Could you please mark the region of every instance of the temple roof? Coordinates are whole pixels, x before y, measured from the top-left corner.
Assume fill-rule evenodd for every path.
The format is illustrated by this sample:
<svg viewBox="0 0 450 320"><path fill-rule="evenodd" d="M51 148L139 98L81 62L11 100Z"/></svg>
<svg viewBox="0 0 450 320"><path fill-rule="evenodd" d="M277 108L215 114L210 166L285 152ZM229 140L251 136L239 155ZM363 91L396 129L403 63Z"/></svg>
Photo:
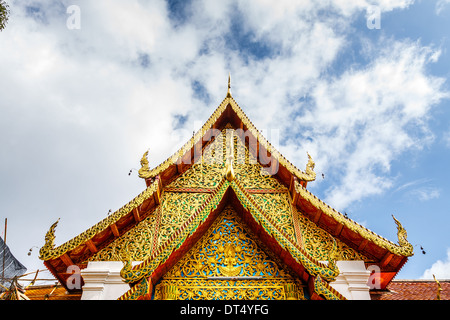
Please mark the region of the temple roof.
<svg viewBox="0 0 450 320"><path fill-rule="evenodd" d="M405 279L395 279L390 282L386 289L374 291L371 294L371 300L450 300L450 280L439 280L437 284L435 280L421 280L415 279L411 280Z"/></svg>
<svg viewBox="0 0 450 320"><path fill-rule="evenodd" d="M160 205L162 194L170 190L172 182L202 161L202 152L216 140L215 132L228 127L234 128L250 152L254 152L256 161L280 186L276 192L282 191L287 194L297 219L304 218L327 232L350 249L366 257L366 264L377 265L381 271L381 285L384 289L413 253L412 246L406 239L406 232L400 222L394 218L398 231L399 244L396 244L378 235L330 207L306 189L308 181L315 181L314 162L310 156L305 171L299 170L279 153L262 135L255 127L232 97L229 85L226 97L199 131L182 147L164 162L152 169L148 168L147 153L142 157L139 176L146 181L147 189L117 211L74 238L55 248L55 229L58 221L52 225L45 238L46 242L40 251L40 257L49 270L56 276L64 287L68 275L66 271L67 267L75 264L83 268L88 260L108 245L134 228L142 221L153 216ZM217 205L223 201L225 192L228 196L240 200L234 204L256 225L266 225L264 229L268 237L273 237L274 250L286 251L285 255L294 268L301 269L316 279L321 278L326 283L332 280L336 271L314 258L297 243L284 236L282 231L277 230L276 222L260 208L260 204L252 204L253 199L248 192L272 192L268 190L252 190L247 186L241 186L239 179L222 179L220 185L196 191L207 194L208 201L204 201L198 211L205 221L214 214L204 211L209 204ZM194 214L184 228L180 228L166 244L159 246L157 251L141 265L133 269L147 268L145 274L158 272L157 260L170 257L162 252L165 248L171 252L176 248L187 248L186 240L189 236L179 234L190 229L190 236L200 237L202 232L194 232L200 224L192 225ZM269 156L271 162L262 161L260 154ZM192 192L188 187L177 191ZM218 197L215 204L212 200L214 196ZM178 237L180 242L170 242ZM130 282L138 281L131 276ZM153 269L147 269L150 263ZM219 198L218 192L223 192Z"/></svg>
<svg viewBox="0 0 450 320"><path fill-rule="evenodd" d="M168 177L174 170L183 171L183 165L187 165L196 162L201 154L200 152L194 153L196 148L201 149L213 138L214 132L213 130L221 128L227 123L231 123L235 129L241 129L246 136L250 144L249 148L257 155L265 154L272 159L276 160L281 169L277 168L278 172L278 176L282 179L290 179L292 175L301 181L307 182L315 180L314 163L310 157L305 171L298 169L267 141L260 131L256 128L236 102L232 96L229 89L226 97L209 118L199 131L197 131L190 140L185 143L181 148L161 164L152 169L148 169L148 161L146 161L147 151L140 162L143 166L139 171L139 177L146 179L150 179L159 175ZM267 162L258 157L257 160L263 166L267 166Z"/></svg>

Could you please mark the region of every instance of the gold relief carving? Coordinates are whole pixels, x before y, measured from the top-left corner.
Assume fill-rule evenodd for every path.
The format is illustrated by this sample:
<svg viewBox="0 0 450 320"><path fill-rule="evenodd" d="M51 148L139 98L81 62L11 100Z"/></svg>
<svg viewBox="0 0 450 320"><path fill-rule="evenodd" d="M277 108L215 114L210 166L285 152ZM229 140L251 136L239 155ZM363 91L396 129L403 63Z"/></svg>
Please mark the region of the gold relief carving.
<svg viewBox="0 0 450 320"><path fill-rule="evenodd" d="M332 217L336 221L342 224L351 230L359 234L364 238L371 241L379 246L384 248L395 254L405 256L413 256L413 247L407 240L407 236L406 231L397 219L393 217L398 229L398 239L399 243L398 245L378 235L352 220L346 217L341 213L332 208L321 200L319 199L302 186L296 181L295 184L295 192L299 194L304 199L328 216Z"/></svg>
<svg viewBox="0 0 450 320"><path fill-rule="evenodd" d="M143 261L150 257L152 253L172 235L198 208L205 201L208 194L202 193L187 193L165 192L162 199L162 205L155 210L155 212L126 233L90 258L88 261L121 261L124 257L128 257L134 261ZM156 226L160 214L161 220L159 228Z"/></svg>
<svg viewBox="0 0 450 320"><path fill-rule="evenodd" d="M159 208L148 217L142 221L132 229L127 232L91 257L86 261L121 261L125 258L135 261L142 261L150 257L153 249L154 235L156 227L155 225Z"/></svg>
<svg viewBox="0 0 450 320"><path fill-rule="evenodd" d="M288 193L267 193L265 194L252 194L250 195L258 206L266 215L271 217L275 222L278 228L282 230L290 239L290 240L295 242L295 233L293 223L292 215L292 211Z"/></svg>
<svg viewBox="0 0 450 320"><path fill-rule="evenodd" d="M322 295L325 299L330 300L347 300L343 296L336 291L325 282L321 279L320 275L319 275L315 278L314 283L314 290L317 294Z"/></svg>
<svg viewBox="0 0 450 320"><path fill-rule="evenodd" d="M250 236L243 226L239 218L231 207L227 207L215 223L215 226L210 228L209 235L202 238L196 245L197 251L193 250L191 256L185 255L185 263L179 262L179 267L175 267L166 275L169 277L207 277L230 276L221 272L231 266L240 266L242 271L232 276L285 276L285 272L276 265ZM228 268L230 271L235 269Z"/></svg>
<svg viewBox="0 0 450 320"><path fill-rule="evenodd" d="M177 291L178 291L176 286L172 284L168 283L161 286L162 291L161 289L162 298L165 300L176 300L177 298Z"/></svg>
<svg viewBox="0 0 450 320"><path fill-rule="evenodd" d="M229 104L233 110L242 121L244 126L252 136L256 138L259 144L267 150L267 152L271 153L278 163L286 168L300 180L307 181L314 181L316 177L315 172L314 174L302 172L282 156L262 135L255 127L235 101L231 96L225 98L199 131L195 133L191 139L169 158L154 169L148 170L146 176L151 177L155 177L172 165L178 163L183 155L190 151L194 145L201 141L208 131L213 129L213 126L226 109Z"/></svg>
<svg viewBox="0 0 450 320"><path fill-rule="evenodd" d="M329 264L327 267L324 263L320 262L313 258L303 249L293 241L292 241L280 230L272 217L266 215L261 211L243 188L239 184L237 180L231 183L231 185L242 205L248 207L253 217L258 220L261 226L278 241L278 243L289 251L297 261L303 265L307 269L308 273L314 276L319 274L327 281L333 281L339 274L339 270L335 264Z"/></svg>
<svg viewBox="0 0 450 320"><path fill-rule="evenodd" d="M59 219L54 223L53 223L47 232L45 238L45 242L44 246L40 249L40 259L45 260L46 257L47 259L47 256L51 254L51 253L54 249L55 234L55 230L57 226L60 219Z"/></svg>
<svg viewBox="0 0 450 320"><path fill-rule="evenodd" d="M238 179L243 187L247 189L273 189L287 191L287 188L272 176L266 173L265 169L257 162L255 153L249 151L248 147L244 143L239 134L234 134L234 163L233 165L236 179Z"/></svg>
<svg viewBox="0 0 450 320"><path fill-rule="evenodd" d="M276 258L270 256L261 248L265 247L244 227L243 223L231 207L226 207L207 232L187 254L178 261L176 265L167 272L155 289L155 299L163 299L165 296L163 288L168 285L173 285L177 287L177 299L286 299L285 284L296 284L288 287L302 292L302 283L282 267L282 263ZM304 298L302 293L297 293L299 298ZM288 295L292 298L293 294L289 291Z"/></svg>
<svg viewBox="0 0 450 320"><path fill-rule="evenodd" d="M157 247L150 258L146 260L138 266L131 268L130 264L126 264L121 271L121 275L125 282L130 283L134 283L146 276L150 276L153 271L160 265L164 263L169 256L177 247L181 243L186 240L189 234L194 233L208 216L210 212L216 208L218 203L224 196L229 184L224 178L217 188L203 205L190 215L187 221L185 221L181 227L177 228L175 232L170 235L169 239Z"/></svg>
<svg viewBox="0 0 450 320"><path fill-rule="evenodd" d="M59 246L54 248L55 235L54 234L56 223L52 225L46 236L46 241L44 245L40 250L40 259L46 261L62 256L65 253L76 248L80 245L84 244L85 242L106 229L111 225L115 223L128 214L134 209L139 207L147 199L157 192L160 185L159 179L155 179L155 181L140 194L128 203L115 212L111 214L106 218L74 238Z"/></svg>
<svg viewBox="0 0 450 320"><path fill-rule="evenodd" d="M167 188L216 188L220 182L223 176L223 165L215 164L204 164L195 163L185 172L179 177L167 186Z"/></svg>
<svg viewBox="0 0 450 320"><path fill-rule="evenodd" d="M234 180L235 176L233 167L233 163L230 161L229 160L226 164L225 172L225 176L228 181L230 181Z"/></svg>
<svg viewBox="0 0 450 320"><path fill-rule="evenodd" d="M241 185L246 189L274 189L282 191L287 191L287 188L279 182L272 176L263 174L264 168L258 163L256 164L234 164L234 170L236 179L240 181Z"/></svg>
<svg viewBox="0 0 450 320"><path fill-rule="evenodd" d="M149 172L150 168L149 167L149 163L147 158L149 151L146 151L140 161L141 167L138 171L139 178L140 177L146 179L151 177L151 175Z"/></svg>
<svg viewBox="0 0 450 320"><path fill-rule="evenodd" d="M300 214L295 210L293 213L297 215L297 219L299 223L301 232L302 246L307 252L310 255L317 260L321 261L336 260L364 260L368 263L369 259L348 246L340 240L333 237L327 232L316 225L305 217ZM329 256L333 249L335 245L335 258Z"/></svg>
<svg viewBox="0 0 450 320"><path fill-rule="evenodd" d="M285 297L286 295L286 300L298 300L298 290L295 284L296 283L287 283L284 285Z"/></svg>
<svg viewBox="0 0 450 320"><path fill-rule="evenodd" d="M161 212L161 222L157 244L157 246L160 246L170 238L190 216L194 214L197 210L206 200L210 195L206 193L194 193L164 192L162 197Z"/></svg>
<svg viewBox="0 0 450 320"><path fill-rule="evenodd" d="M263 279L259 280L220 280L192 279L185 278L181 279L164 279L156 286L154 300L161 300L165 298L163 288L167 285L173 285L177 287L177 295L176 299L181 300L287 300L306 300L303 291L303 287L292 280ZM286 292L286 284L291 282L296 288L297 292Z"/></svg>
<svg viewBox="0 0 450 320"><path fill-rule="evenodd" d="M235 176L233 167L234 157L234 146L235 140L234 142L233 134L234 130L227 130L226 137L226 155L227 155L225 167L225 176L228 181L230 181L234 180Z"/></svg>
<svg viewBox="0 0 450 320"><path fill-rule="evenodd" d="M229 173L230 179L238 179L243 187L247 189L274 189L287 192L287 188L272 176L267 174L262 166L257 162L255 157L249 150L240 137L230 125L228 125L216 135L214 141L206 146L203 151L202 156L189 169L168 185L168 188L215 188L221 180L224 174ZM232 138L234 143L229 143Z"/></svg>
<svg viewBox="0 0 450 320"><path fill-rule="evenodd" d="M413 247L407 240L407 234L406 230L398 220L392 215L393 218L397 226L397 232L398 242L400 246L401 248L402 246L403 251L407 252L411 252L411 255L413 251Z"/></svg>
<svg viewBox="0 0 450 320"><path fill-rule="evenodd" d="M180 242L182 241L197 228L201 222L223 197L227 189L230 187L234 190L238 199L244 207L249 209L251 214L266 232L273 236L276 241L283 247L290 252L294 259L305 267L308 273L314 276L320 274L322 278L328 281L333 281L339 273L339 270L330 258L328 267L324 264L311 257L299 246L284 236L284 232L276 227L276 222L270 217L266 217L236 180L229 182L224 178L216 190L206 204L197 210L188 220L190 223L188 227L185 222L182 228L178 228L175 233L171 235L170 239L161 246L152 254L152 258L148 259L138 266L131 269L129 264L122 269L121 274L125 282L130 283L136 282L149 275L162 263L163 263ZM197 263L188 265L191 269L197 272L204 272L207 265L203 264L204 259L191 259ZM266 271L270 265L259 264L256 268ZM214 257L209 257L210 265L213 266ZM181 268L176 268L177 272L181 276ZM220 235L215 235L216 238L220 238ZM186 271L185 275L190 275ZM244 276L240 273L239 277ZM272 261L277 260L273 258Z"/></svg>
<svg viewBox="0 0 450 320"><path fill-rule="evenodd" d="M238 260L235 254L239 254L241 251L240 245L236 246L232 243L228 243L224 246L220 245L219 248L219 252L224 253L224 262L225 266L218 265L221 274L225 276L231 277L235 277L239 275L242 271L243 266L235 266L238 264Z"/></svg>
<svg viewBox="0 0 450 320"><path fill-rule="evenodd" d="M144 278L139 283L134 286L133 290L128 291L120 297L119 296L118 300L136 300L143 299L147 300L151 294L152 286L150 279Z"/></svg>
<svg viewBox="0 0 450 320"><path fill-rule="evenodd" d="M316 173L314 171L315 163L309 153L307 153L308 158L308 162L306 166L306 170L305 173L310 176L315 178L316 177Z"/></svg>

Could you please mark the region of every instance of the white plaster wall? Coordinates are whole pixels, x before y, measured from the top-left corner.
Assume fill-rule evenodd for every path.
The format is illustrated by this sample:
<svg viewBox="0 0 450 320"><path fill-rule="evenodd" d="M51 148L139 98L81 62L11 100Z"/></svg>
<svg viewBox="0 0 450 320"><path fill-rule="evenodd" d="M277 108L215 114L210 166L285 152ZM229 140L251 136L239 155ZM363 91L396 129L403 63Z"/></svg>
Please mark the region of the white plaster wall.
<svg viewBox="0 0 450 320"><path fill-rule="evenodd" d="M116 300L122 295L130 289L130 286L121 279L120 272L123 267L123 263L120 261L92 261L94 262L89 262L87 267L81 271L81 275L84 281L84 285L82 288L82 293L81 300ZM134 264L140 263L138 261Z"/></svg>
<svg viewBox="0 0 450 320"><path fill-rule="evenodd" d="M369 286L367 285L369 277L371 273L365 267L364 261L337 261L336 263L340 271L340 273L336 280L330 283L330 287L331 286L345 297L350 300L370 300Z"/></svg>

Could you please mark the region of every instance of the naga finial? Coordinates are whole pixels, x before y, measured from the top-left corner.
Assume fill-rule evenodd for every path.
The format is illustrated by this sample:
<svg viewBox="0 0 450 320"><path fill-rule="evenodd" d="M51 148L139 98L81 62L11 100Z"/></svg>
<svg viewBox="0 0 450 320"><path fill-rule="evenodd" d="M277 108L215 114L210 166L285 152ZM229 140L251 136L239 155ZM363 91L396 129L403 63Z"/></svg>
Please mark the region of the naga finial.
<svg viewBox="0 0 450 320"><path fill-rule="evenodd" d="M147 150L142 157L140 161L141 167L138 171L139 177L145 179L147 179L151 177L148 159L147 158L149 151Z"/></svg>
<svg viewBox="0 0 450 320"><path fill-rule="evenodd" d="M306 166L306 169L305 173L313 180L315 180L316 174L314 171L315 163L310 154L307 151L308 161L308 162Z"/></svg>
<svg viewBox="0 0 450 320"><path fill-rule="evenodd" d="M405 254L408 255L412 255L413 253L413 246L408 242L407 238L407 234L406 230L402 225L395 217L393 214L392 216L397 226L397 232L398 242L400 246L406 250Z"/></svg>
<svg viewBox="0 0 450 320"><path fill-rule="evenodd" d="M55 230L58 223L60 219L58 218L56 222L52 224L50 228L47 232L45 236L45 242L44 246L40 249L39 254L39 258L42 260L46 260L46 258L50 252L54 247L55 235Z"/></svg>

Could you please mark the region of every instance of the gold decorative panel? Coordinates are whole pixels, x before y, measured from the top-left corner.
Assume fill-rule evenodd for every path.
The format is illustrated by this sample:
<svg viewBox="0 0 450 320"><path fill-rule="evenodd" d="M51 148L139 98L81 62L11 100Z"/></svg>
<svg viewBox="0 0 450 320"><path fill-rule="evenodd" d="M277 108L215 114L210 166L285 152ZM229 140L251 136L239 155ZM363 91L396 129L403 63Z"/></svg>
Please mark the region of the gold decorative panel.
<svg viewBox="0 0 450 320"><path fill-rule="evenodd" d="M238 179L243 187L247 189L274 189L284 191L288 189L280 183L277 179L272 176L267 174L263 167L258 163L255 157L249 150L233 128L231 126L227 126L215 136L214 141L206 146L202 153L202 157L177 179L168 185L168 188L215 188L218 184L224 175L227 152L233 152L233 166L235 173L236 179ZM234 143L232 150L227 149L227 142L233 139Z"/></svg>
<svg viewBox="0 0 450 320"><path fill-rule="evenodd" d="M221 164L207 164L195 163L190 168L174 181L168 185L168 188L202 188L211 189L216 188L222 179L224 171L224 166Z"/></svg>
<svg viewBox="0 0 450 320"><path fill-rule="evenodd" d="M219 280L187 279L169 280L163 279L156 288L155 297L156 300L165 300L169 299L176 300L305 300L303 292L303 286L297 286L294 281L281 281L278 279L244 280ZM169 288L173 290L173 296L168 296L166 292Z"/></svg>
<svg viewBox="0 0 450 320"><path fill-rule="evenodd" d="M155 233L156 220L158 213L158 208L157 210L130 230L101 250L92 256L88 261L120 261L129 256L135 261L142 261L150 256L153 246L153 240Z"/></svg>
<svg viewBox="0 0 450 320"><path fill-rule="evenodd" d="M231 207L226 207L208 231L180 261L164 275L162 281L155 287L155 299L175 298L180 299L286 299L287 297L301 299L303 298L303 284L286 269L281 261L271 255L249 230L247 230L239 217ZM168 297L165 292L173 292L173 288L177 288L175 293Z"/></svg>
<svg viewBox="0 0 450 320"><path fill-rule="evenodd" d="M301 234L301 244L308 254L319 261L326 261L330 259L329 254L332 250L334 240L337 246L334 259L339 260L363 260L368 262L369 259L348 246L340 240L333 237L327 232L319 227L308 219L300 214L294 209L294 214L296 214L300 226Z"/></svg>
<svg viewBox="0 0 450 320"><path fill-rule="evenodd" d="M276 221L277 225L288 237L291 241L296 242L295 238L295 234L292 216L292 207L289 198L290 197L288 193L265 193L261 194L251 194L251 196L258 206L264 212L274 220Z"/></svg>
<svg viewBox="0 0 450 320"><path fill-rule="evenodd" d="M162 196L162 203L152 214L137 225L91 257L88 261L119 261L129 258L134 261L143 261L150 257L151 253L156 250L159 246L169 239L172 234L204 203L209 194L205 193L164 192Z"/></svg>
<svg viewBox="0 0 450 320"><path fill-rule="evenodd" d="M161 223L159 229L157 246L161 245L168 240L173 233L180 228L180 227L190 216L194 214L199 207L203 204L210 195L207 193L196 193L174 192L164 192L163 194L161 208Z"/></svg>

